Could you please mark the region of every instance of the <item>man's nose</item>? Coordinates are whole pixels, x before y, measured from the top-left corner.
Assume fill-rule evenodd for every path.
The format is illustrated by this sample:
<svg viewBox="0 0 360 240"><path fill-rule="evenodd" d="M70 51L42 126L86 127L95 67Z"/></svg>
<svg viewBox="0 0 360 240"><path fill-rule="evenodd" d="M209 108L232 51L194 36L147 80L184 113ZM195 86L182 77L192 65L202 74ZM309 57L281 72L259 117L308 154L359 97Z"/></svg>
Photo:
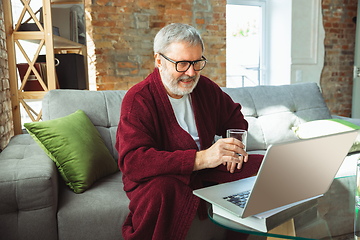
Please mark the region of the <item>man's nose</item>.
<svg viewBox="0 0 360 240"><path fill-rule="evenodd" d="M194 66L192 63L191 65L187 71L185 73L186 75L191 76L195 76L196 75L196 71L194 70Z"/></svg>

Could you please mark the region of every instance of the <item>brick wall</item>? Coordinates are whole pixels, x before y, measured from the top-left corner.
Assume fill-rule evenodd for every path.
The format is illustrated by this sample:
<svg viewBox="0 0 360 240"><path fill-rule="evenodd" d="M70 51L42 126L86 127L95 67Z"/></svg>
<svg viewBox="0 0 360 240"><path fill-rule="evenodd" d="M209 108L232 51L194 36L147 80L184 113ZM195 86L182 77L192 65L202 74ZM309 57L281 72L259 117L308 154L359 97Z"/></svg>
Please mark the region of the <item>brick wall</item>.
<svg viewBox="0 0 360 240"><path fill-rule="evenodd" d="M152 45L154 36L160 28L172 22L181 22L190 24L196 27L202 35L206 46L205 56L209 59L209 63L202 73L208 76L221 86L225 86L226 76L226 52L225 39L226 15L226 0L179 1L167 0L86 0L87 24L87 30L95 50L93 54L89 50L92 66L88 69L95 69L97 90L126 89L143 80L154 68ZM356 26L352 20L357 14L357 0L322 0L324 26L325 30L325 62L320 82L325 100L332 114L351 116L352 78L355 44L355 34Z"/></svg>
<svg viewBox="0 0 360 240"><path fill-rule="evenodd" d="M133 85L142 80L153 70L154 64L152 48L152 41L157 31L162 27L171 22L181 22L188 23L198 28L204 39L206 46L205 56L210 60L210 64L204 69L203 73L211 78L221 86L225 86L225 8L226 0L179 1L169 0L138 0L134 1L128 0L85 0L87 15L87 28L90 38L94 43L95 49L90 62L95 68L97 85L99 90L108 89L128 89ZM355 44L355 32L356 28L352 18L357 15L357 0L322 0L324 29L326 33L325 40L325 61L320 83L323 90L324 97L332 113L350 117L351 110L352 78ZM0 149L3 149L13 134L13 128L9 84L9 77L4 26L2 1L0 1L0 137Z"/></svg>
<svg viewBox="0 0 360 240"><path fill-rule="evenodd" d="M14 134L12 116L10 95L9 80L8 63L7 58L6 39L4 22L3 9L2 1L0 1L0 139L0 150L2 150L8 143L10 139Z"/></svg>
<svg viewBox="0 0 360 240"><path fill-rule="evenodd" d="M180 22L190 24L198 29L204 40L206 49L204 54L210 62L202 72L221 86L225 86L226 74L226 49L225 45L226 27L225 13L226 9L226 0L203 0L199 1L187 0L182 1L168 0L86 0L85 5L87 28L89 35L88 41L92 41L95 47L94 53L89 52L90 62L90 69L95 68L97 90L128 89L135 84L143 80L154 68L153 40L157 32L164 26L173 22Z"/></svg>
<svg viewBox="0 0 360 240"><path fill-rule="evenodd" d="M323 0L322 3L323 21L325 32L325 38L324 42L325 46L325 58L323 72L322 72L320 84L323 91L323 95L328 106L332 114L340 115L349 117L351 114L353 77L353 72L355 45L356 24L353 22L353 18L357 16L357 0Z"/></svg>

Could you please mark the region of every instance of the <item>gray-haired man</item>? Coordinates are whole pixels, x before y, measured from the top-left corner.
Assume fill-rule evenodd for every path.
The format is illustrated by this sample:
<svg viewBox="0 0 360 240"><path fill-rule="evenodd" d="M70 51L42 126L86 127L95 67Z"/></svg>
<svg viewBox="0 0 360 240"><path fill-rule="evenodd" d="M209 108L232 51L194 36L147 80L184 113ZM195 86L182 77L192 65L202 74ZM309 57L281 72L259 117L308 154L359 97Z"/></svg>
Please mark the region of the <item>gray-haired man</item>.
<svg viewBox="0 0 360 240"><path fill-rule="evenodd" d="M244 150L244 143L232 138L224 138L213 144L215 134L225 137L226 130L232 128L247 129L248 125L241 112L241 105L234 103L213 81L199 74L208 62L204 56L204 45L200 35L196 29L188 25L179 23L169 25L160 30L154 39L155 70L144 80L129 90L123 100L120 120L118 130L116 147L119 152L119 166L123 174L124 189L130 200L130 212L122 228L124 239L181 239L185 238L195 215L198 209L200 218L207 217L204 213L204 204L200 204L200 199L192 194L193 189L201 187L204 181L219 182L224 182L247 177L256 173L261 162L263 156L249 156Z"/></svg>

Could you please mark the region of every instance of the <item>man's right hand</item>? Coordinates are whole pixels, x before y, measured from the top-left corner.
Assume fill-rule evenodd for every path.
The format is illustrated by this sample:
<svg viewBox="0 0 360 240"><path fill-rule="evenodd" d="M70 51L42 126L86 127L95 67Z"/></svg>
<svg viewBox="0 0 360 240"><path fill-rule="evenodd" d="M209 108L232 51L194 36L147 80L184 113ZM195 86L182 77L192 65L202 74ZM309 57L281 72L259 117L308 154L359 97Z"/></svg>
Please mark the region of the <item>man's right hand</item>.
<svg viewBox="0 0 360 240"><path fill-rule="evenodd" d="M244 150L245 146L242 142L234 138L223 138L225 139L220 139L209 148L205 150L200 151L196 153L195 161L193 170L195 171L207 168L214 168L222 164L228 164L228 169L232 174L237 166L238 170L241 168L243 163L248 161L248 154ZM241 153L241 156L237 155Z"/></svg>

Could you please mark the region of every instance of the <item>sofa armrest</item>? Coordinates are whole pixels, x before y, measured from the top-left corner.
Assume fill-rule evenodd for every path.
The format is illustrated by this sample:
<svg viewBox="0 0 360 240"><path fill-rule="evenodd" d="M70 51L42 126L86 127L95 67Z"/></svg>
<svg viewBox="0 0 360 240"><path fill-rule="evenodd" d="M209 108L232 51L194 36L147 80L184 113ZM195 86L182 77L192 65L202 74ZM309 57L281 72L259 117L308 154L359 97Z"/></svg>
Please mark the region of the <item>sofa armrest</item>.
<svg viewBox="0 0 360 240"><path fill-rule="evenodd" d="M344 117L336 115L332 115L332 118L339 119L341 119L352 123L356 125L360 126L360 119L358 118L354 118Z"/></svg>
<svg viewBox="0 0 360 240"><path fill-rule="evenodd" d="M0 236L4 239L57 239L57 223L56 216L58 201L58 176L56 167L53 162L31 137L29 134L23 134L13 137L8 145L0 154Z"/></svg>

